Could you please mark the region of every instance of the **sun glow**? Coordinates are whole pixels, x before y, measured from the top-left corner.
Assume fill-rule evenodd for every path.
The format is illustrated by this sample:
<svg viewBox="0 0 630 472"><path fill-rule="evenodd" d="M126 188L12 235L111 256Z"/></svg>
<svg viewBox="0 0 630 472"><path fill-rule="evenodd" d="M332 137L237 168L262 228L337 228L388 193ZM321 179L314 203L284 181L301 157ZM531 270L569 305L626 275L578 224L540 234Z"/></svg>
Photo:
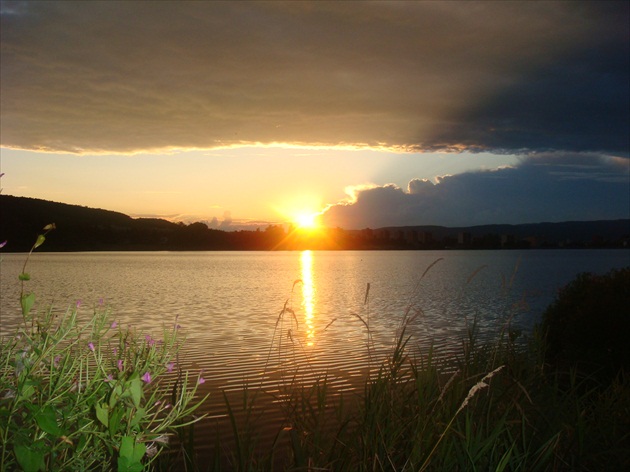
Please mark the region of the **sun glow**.
<svg viewBox="0 0 630 472"><path fill-rule="evenodd" d="M293 219L295 223L299 228L308 229L315 229L319 227L319 219L320 213L315 213L301 212L296 214Z"/></svg>
<svg viewBox="0 0 630 472"><path fill-rule="evenodd" d="M316 232L321 229L321 218L324 206L322 202L322 198L313 193L298 194L286 195L282 203L272 204L273 210L282 218L283 222L289 224L293 230L299 230L298 232L303 234Z"/></svg>

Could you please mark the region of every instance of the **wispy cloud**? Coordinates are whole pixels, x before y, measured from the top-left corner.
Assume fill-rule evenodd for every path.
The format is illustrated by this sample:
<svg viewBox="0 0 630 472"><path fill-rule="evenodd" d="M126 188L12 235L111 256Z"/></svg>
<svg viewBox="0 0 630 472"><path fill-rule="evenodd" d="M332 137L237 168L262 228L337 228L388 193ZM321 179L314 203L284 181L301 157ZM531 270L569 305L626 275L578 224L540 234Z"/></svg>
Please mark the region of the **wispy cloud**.
<svg viewBox="0 0 630 472"><path fill-rule="evenodd" d="M628 2L81 2L2 2L2 64L1 81L2 145L8 147L82 153L142 152L151 150L202 149L256 143L282 143L335 146L368 146L416 150L486 150L509 153L549 150L592 151L628 157L628 117Z"/></svg>

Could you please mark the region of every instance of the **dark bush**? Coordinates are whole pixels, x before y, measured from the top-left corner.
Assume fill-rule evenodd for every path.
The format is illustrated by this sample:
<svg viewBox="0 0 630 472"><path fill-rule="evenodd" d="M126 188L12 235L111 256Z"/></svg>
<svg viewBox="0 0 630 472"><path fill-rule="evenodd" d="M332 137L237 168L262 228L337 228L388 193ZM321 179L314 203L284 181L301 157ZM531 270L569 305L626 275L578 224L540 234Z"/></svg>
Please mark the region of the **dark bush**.
<svg viewBox="0 0 630 472"><path fill-rule="evenodd" d="M540 329L546 343L546 361L558 366L576 367L583 372L596 375L602 379L610 379L619 373L620 368L630 373L630 267L599 276L588 273L579 274L576 278L560 291L556 299L544 312Z"/></svg>

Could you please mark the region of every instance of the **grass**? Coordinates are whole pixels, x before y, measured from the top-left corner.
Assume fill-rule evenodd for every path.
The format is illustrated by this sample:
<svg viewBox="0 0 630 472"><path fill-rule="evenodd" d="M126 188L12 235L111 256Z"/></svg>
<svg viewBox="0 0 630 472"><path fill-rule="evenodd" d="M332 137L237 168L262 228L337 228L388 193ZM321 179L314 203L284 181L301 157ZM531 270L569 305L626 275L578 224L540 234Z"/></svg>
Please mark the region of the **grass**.
<svg viewBox="0 0 630 472"><path fill-rule="evenodd" d="M34 310L35 294L26 289L31 276L25 271L31 252L45 242L45 234L56 227L52 224L44 227L27 257L18 277L21 283L20 300L23 322L11 336L0 339L0 471L17 470L32 472L47 470L117 470L121 472L138 472L151 467L165 448L170 436L200 420L193 414L205 398L195 398L198 385L205 381L199 374L196 380L180 369L178 353L181 346L176 325L163 329L163 337L159 339L118 324L105 307L97 308L88 321L80 318L76 307L59 316L53 309Z"/></svg>
<svg viewBox="0 0 630 472"><path fill-rule="evenodd" d="M240 409L225 400L236 445L229 450L228 457L217 458L213 465L199 470L394 471L554 471L627 470L630 465L630 382L622 369L612 382L602 383L597 377L574 368L562 368L545 362L546 341L536 332L525 342L519 342L508 321L495 339L482 339L472 319L458 356L447 365L437 360L431 348L419 353L412 345L408 328L418 314L409 309L404 315L389 355L379 362L372 354L369 314L357 317L365 328L370 363L376 366L365 378L362 387L352 392L340 392L324 374L305 384L298 381L300 371L290 369L290 359L304 351L298 341L273 344L268 357L286 361L279 392L274 394L282 420L270 436L265 418L270 412L256 407L265 391L254 388L246 391ZM294 312L287 303L278 318L276 328L287 331L297 329ZM272 438L263 442L265 433Z"/></svg>
<svg viewBox="0 0 630 472"><path fill-rule="evenodd" d="M404 471L553 471L630 470L630 381L622 368L611 381L602 382L595 372L581 370L571 364L547 363L547 341L538 330L525 342L519 342L508 318L494 340L482 337L471 319L459 354L446 365L430 348L419 352L414 346L408 329L422 310L408 309L403 316L392 347L385 357L377 356L371 331L368 284L365 295L365 313L353 315L365 329L368 368L362 386L352 391L342 391L325 375L316 373L297 334L300 328L290 298L278 315L265 367L278 378L277 389L270 393L262 384L247 386L239 400L224 392L225 410L230 422L230 439L217 432L214 457L202 457L194 450L199 441L190 418L197 405L193 399L195 390L184 387L173 397L168 411L162 411L165 390L146 376L161 377L171 365L168 351L175 347L174 338L165 333L165 350L143 335L115 328L108 316L95 317L86 328L80 328L73 310L61 321L30 316L34 296L22 290L21 299L25 322L20 335L2 347L0 371L0 430L3 443L2 470L20 466L28 470L54 469L67 470L78 466L76 450L80 450L85 470L118 466L118 470L183 470ZM178 433L181 456L163 454L149 459L147 452L169 428ZM94 388L80 397L73 392L83 383ZM21 281L29 281L24 265ZM269 415L280 420L270 426ZM438 260L422 274L422 280Z"/></svg>

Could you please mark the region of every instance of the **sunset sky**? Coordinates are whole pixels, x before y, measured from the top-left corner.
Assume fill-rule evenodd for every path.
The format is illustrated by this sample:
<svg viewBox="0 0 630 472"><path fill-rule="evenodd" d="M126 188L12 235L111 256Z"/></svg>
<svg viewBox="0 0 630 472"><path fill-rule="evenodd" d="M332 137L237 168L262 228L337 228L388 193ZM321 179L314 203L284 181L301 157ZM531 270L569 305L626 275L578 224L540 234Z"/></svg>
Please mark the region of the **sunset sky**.
<svg viewBox="0 0 630 472"><path fill-rule="evenodd" d="M630 2L476 1L290 2L115 1L27 2L1 1L1 192L117 211L136 217L160 217L184 222L201 221L224 230L291 221L300 213L321 213L322 224L349 229L398 225L465 225L630 218Z"/></svg>

